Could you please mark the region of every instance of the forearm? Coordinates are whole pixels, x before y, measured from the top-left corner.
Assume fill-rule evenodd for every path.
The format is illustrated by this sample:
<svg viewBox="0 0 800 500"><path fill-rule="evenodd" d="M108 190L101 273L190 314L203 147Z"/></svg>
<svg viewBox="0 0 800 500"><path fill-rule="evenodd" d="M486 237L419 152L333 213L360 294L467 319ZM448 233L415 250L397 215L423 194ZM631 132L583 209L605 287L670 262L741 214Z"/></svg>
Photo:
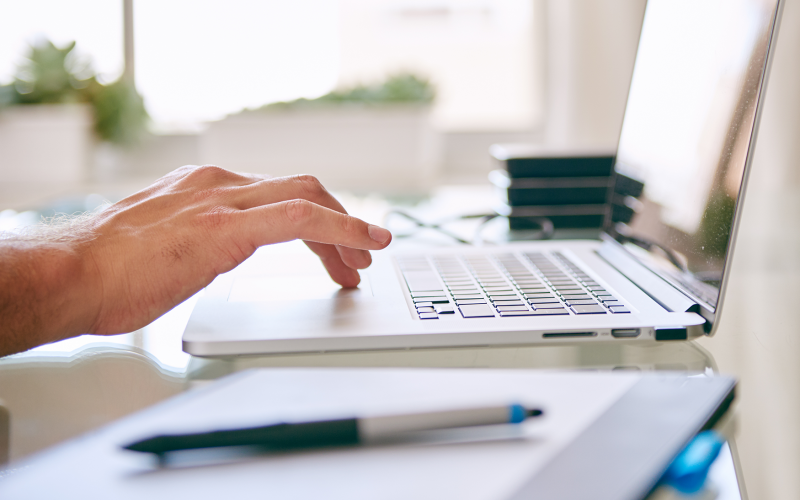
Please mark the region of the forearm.
<svg viewBox="0 0 800 500"><path fill-rule="evenodd" d="M371 265L370 251L385 248L391 241L391 232L348 215L339 202L313 177L303 176L269 179L262 176L235 173L213 166L196 167L188 166L172 172L149 187L98 212L80 217L68 217L41 225L16 238L0 239L0 356L85 333L108 335L134 331L145 326L207 285L219 274L230 271L251 255L258 247L302 238L321 259L333 279L345 288L359 285L358 271Z"/></svg>
<svg viewBox="0 0 800 500"><path fill-rule="evenodd" d="M39 241L24 238L12 239L0 240L0 356L23 351L38 345L85 333L91 326L92 317L90 296L85 296L86 266L79 245L74 242L61 242Z"/></svg>

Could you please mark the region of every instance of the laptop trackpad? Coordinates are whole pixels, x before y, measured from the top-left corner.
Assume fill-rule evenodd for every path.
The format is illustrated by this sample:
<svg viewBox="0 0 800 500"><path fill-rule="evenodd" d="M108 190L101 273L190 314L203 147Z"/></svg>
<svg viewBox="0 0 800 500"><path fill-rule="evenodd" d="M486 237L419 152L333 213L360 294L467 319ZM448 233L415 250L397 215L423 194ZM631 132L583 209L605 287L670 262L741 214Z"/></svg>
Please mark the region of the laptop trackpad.
<svg viewBox="0 0 800 500"><path fill-rule="evenodd" d="M372 293L367 272L362 274L362 281L358 288L344 289L334 282L325 272L317 273L290 275L271 274L256 276L242 276L235 279L228 298L228 302L251 302L305 300L332 300L362 298L372 297Z"/></svg>

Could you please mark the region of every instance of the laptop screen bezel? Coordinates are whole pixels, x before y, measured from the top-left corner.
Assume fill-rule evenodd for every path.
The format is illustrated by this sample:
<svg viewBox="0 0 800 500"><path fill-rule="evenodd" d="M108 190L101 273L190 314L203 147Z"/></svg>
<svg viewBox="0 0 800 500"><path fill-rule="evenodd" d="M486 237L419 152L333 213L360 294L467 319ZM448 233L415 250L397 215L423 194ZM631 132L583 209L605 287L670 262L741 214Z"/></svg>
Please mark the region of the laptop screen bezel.
<svg viewBox="0 0 800 500"><path fill-rule="evenodd" d="M637 256L625 247L626 238L618 230L611 216L611 209L614 193L610 191L604 225L604 233L609 236L606 240L614 241L625 253L645 266L664 280L701 306L699 313L707 320L705 331L710 336L716 332L717 323L716 318L722 310L731 271L731 263L740 226L743 205L754 156L756 142L764 103L764 99L774 55L774 45L777 38L785 0L775 0L776 6L772 18L765 59L761 72L753 125L747 150L739 192L735 202L730 234L727 244L723 261L718 298L715 306L707 303L692 292L655 266ZM613 173L616 182L616 176L620 175L615 163ZM636 70L635 65L630 82L633 83ZM650 5L649 0L645 10L645 19ZM631 94L629 88L628 101ZM626 110L629 103L626 101ZM640 32L640 43L642 37ZM617 149L619 152L619 141Z"/></svg>

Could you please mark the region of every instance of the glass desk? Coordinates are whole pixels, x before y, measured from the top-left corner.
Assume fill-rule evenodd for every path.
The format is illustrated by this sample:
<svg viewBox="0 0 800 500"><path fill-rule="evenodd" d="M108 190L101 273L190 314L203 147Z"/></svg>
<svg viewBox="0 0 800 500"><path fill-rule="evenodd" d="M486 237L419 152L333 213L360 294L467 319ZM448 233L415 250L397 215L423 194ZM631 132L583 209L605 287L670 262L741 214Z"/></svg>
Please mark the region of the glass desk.
<svg viewBox="0 0 800 500"><path fill-rule="evenodd" d="M692 342L679 342L645 346L617 343L607 345L440 349L254 357L221 360L195 359L180 350L180 337L195 300L191 299L141 331L115 337L81 337L42 347L29 352L0 359L0 396L11 415L9 473L13 473L15 462L35 452L81 434L164 399L233 372L255 367L319 366L525 368L571 368L599 370L672 370L731 374L741 380L737 391L735 444L722 473L719 498L768 498L777 500L795 498L800 488L800 427L796 423L800 410L800 339L796 327L800 319L800 258L800 232L795 221L800 208L800 195L764 192L749 193L725 306L717 336ZM361 204L347 199L345 205L362 218L379 223L382 219L359 212L366 204L370 210L387 208L387 203L372 200ZM438 194L446 200L440 206L452 206L460 190L454 189ZM476 190L464 188L461 194L475 201ZM736 491L733 461L739 473L741 492ZM436 236L420 235L419 241L429 244ZM425 210L436 209L436 197Z"/></svg>

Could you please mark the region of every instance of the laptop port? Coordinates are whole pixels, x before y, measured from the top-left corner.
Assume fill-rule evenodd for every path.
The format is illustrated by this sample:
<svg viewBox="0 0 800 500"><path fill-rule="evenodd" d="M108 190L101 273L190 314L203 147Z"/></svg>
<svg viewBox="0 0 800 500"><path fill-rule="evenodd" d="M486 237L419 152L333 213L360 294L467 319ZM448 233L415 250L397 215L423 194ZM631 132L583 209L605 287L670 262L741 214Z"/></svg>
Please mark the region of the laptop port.
<svg viewBox="0 0 800 500"><path fill-rule="evenodd" d="M655 328L655 338L657 341L680 340L687 340L688 336L686 327L676 327L672 328Z"/></svg>
<svg viewBox="0 0 800 500"><path fill-rule="evenodd" d="M629 328L627 329L612 329L611 332L612 336L616 338L634 338L640 335L640 328Z"/></svg>
<svg viewBox="0 0 800 500"><path fill-rule="evenodd" d="M553 332L551 333L544 333L543 336L545 338L552 338L556 337L560 338L571 337L588 337L597 336L596 332Z"/></svg>

